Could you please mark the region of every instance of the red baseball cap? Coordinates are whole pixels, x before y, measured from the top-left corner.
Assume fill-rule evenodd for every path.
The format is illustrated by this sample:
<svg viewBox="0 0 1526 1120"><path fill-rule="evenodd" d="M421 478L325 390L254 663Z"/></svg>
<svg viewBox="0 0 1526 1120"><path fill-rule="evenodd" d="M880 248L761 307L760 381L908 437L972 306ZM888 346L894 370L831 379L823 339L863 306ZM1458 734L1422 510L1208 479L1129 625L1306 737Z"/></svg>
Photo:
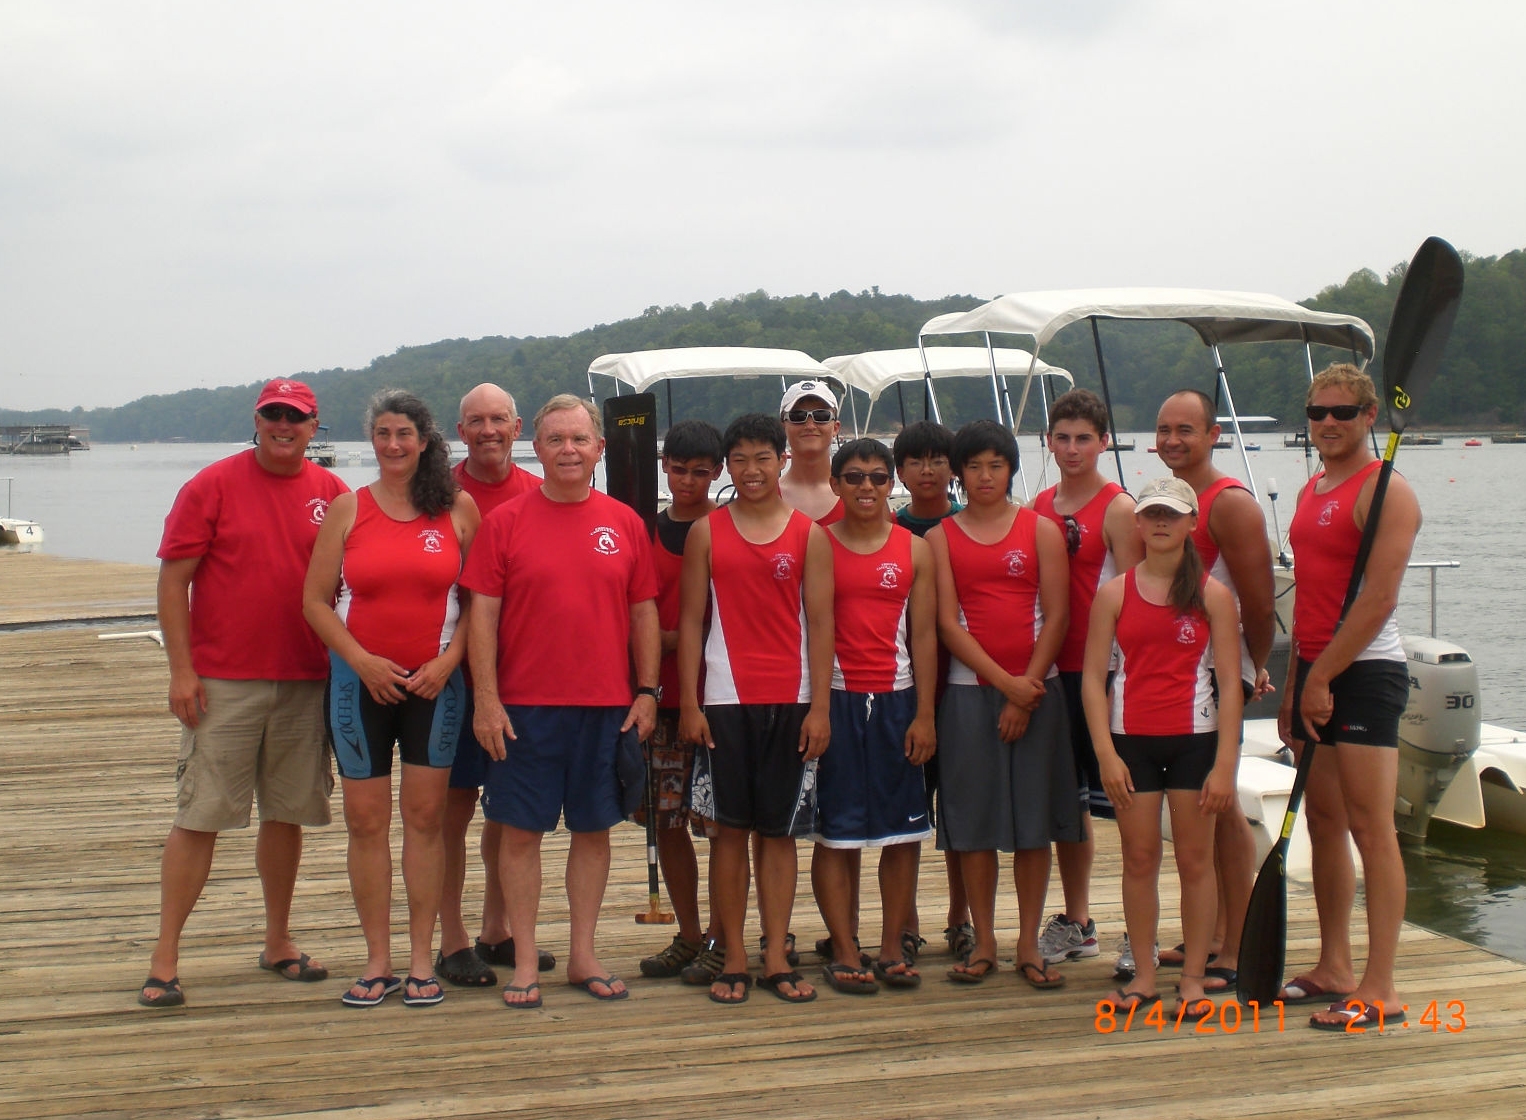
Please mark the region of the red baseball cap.
<svg viewBox="0 0 1526 1120"><path fill-rule="evenodd" d="M318 407L316 397L310 387L301 382L289 379L281 378L271 380L263 387L255 405L256 411L269 405L282 404L298 409L311 417L318 416Z"/></svg>

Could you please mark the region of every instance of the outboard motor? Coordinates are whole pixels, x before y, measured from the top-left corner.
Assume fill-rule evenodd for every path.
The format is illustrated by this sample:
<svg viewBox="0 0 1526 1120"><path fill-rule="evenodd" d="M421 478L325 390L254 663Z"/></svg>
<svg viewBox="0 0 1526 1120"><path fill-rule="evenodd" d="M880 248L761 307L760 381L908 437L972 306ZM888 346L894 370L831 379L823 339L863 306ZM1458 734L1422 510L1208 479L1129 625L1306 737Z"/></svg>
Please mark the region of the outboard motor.
<svg viewBox="0 0 1526 1120"><path fill-rule="evenodd" d="M1479 746L1481 718L1477 669L1465 649L1434 637L1406 636L1401 638L1410 674L1410 695L1400 726L1398 789L1395 808L1395 822L1400 834L1423 840L1436 806L1459 769Z"/></svg>

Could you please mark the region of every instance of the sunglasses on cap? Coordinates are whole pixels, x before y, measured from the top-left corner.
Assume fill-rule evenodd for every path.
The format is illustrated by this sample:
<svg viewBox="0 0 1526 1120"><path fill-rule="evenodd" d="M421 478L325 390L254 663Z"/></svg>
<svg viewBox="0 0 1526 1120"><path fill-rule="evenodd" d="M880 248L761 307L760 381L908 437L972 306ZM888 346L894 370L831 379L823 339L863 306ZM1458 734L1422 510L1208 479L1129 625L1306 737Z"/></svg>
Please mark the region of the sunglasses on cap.
<svg viewBox="0 0 1526 1120"><path fill-rule="evenodd" d="M1308 405L1305 411L1309 420L1317 422L1322 421L1328 416L1333 416L1337 421L1348 422L1354 419L1364 411L1363 406L1352 404L1342 404L1333 406L1313 405Z"/></svg>
<svg viewBox="0 0 1526 1120"><path fill-rule="evenodd" d="M273 404L258 408L257 413L264 419L272 423L282 421L295 424L311 419L311 414L302 411L292 406L279 404Z"/></svg>
<svg viewBox="0 0 1526 1120"><path fill-rule="evenodd" d="M818 424L828 424L836 418L833 410L826 408L818 408L814 409L791 409L784 413L784 419L788 422L794 424L803 424L809 421L813 421Z"/></svg>
<svg viewBox="0 0 1526 1120"><path fill-rule="evenodd" d="M1082 539L1082 533L1078 522L1073 515L1063 515L1067 553L1072 556L1077 555Z"/></svg>
<svg viewBox="0 0 1526 1120"><path fill-rule="evenodd" d="M887 472L882 470L870 472L859 470L845 470L840 476L841 481L851 487L861 486L866 479L876 488L887 486L891 480L891 475Z"/></svg>

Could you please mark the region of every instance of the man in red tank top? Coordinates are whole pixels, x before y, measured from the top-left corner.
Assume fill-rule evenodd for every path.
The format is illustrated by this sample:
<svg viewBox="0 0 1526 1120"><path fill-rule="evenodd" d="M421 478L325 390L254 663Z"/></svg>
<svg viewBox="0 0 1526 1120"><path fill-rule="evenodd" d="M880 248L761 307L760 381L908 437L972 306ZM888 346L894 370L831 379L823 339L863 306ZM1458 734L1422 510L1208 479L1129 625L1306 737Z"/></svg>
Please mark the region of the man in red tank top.
<svg viewBox="0 0 1526 1120"><path fill-rule="evenodd" d="M1393 973L1408 888L1393 819L1398 767L1398 728L1408 695L1408 674L1392 614L1421 520L1419 505L1407 481L1392 474L1359 593L1342 623L1334 595L1300 597L1295 603L1294 652L1279 717L1279 732L1294 751L1315 750L1307 788L1308 826L1314 853L1314 885L1322 942L1317 965L1288 983L1281 997L1294 1002L1338 999L1309 1020L1314 1028L1334 1031L1401 1024L1405 1018ZM1343 588L1368 517L1379 471L1369 437L1377 416L1377 394L1370 378L1350 364L1336 364L1314 377L1307 394L1310 439L1325 467L1302 493L1292 529L1297 577ZM1349 928L1356 889L1351 840L1361 855L1368 930L1368 961L1359 980L1354 970ZM1349 560L1326 564L1329 551Z"/></svg>
<svg viewBox="0 0 1526 1120"><path fill-rule="evenodd" d="M1221 433L1211 398L1190 389L1169 396L1158 411L1156 435L1158 455L1175 476L1189 483L1200 498L1200 516L1194 538L1208 572L1226 584L1238 600L1246 666L1215 666L1219 688L1231 687L1238 675L1247 702L1273 690L1265 670L1275 631L1271 552L1262 509L1252 493L1212 464L1212 449ZM1255 872L1255 841L1238 799L1216 818L1214 854L1219 896L1213 966L1205 986L1210 995L1233 988L1244 915ZM1181 965L1181 954L1174 949L1162 953L1162 964Z"/></svg>

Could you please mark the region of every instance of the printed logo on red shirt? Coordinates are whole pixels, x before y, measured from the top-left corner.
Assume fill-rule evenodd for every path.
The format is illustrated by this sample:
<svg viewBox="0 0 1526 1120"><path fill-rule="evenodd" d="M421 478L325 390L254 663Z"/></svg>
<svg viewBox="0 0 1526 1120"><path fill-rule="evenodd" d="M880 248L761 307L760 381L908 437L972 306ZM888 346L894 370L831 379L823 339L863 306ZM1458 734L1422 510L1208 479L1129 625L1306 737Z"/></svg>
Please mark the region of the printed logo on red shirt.
<svg viewBox="0 0 1526 1120"><path fill-rule="evenodd" d="M787 580L791 578L794 570L795 558L791 553L778 553L772 558L773 568L773 575L776 580Z"/></svg>
<svg viewBox="0 0 1526 1120"><path fill-rule="evenodd" d="M1333 523L1335 515L1339 510L1340 504L1338 498L1327 502L1321 510L1318 519L1319 526L1329 526Z"/></svg>
<svg viewBox="0 0 1526 1120"><path fill-rule="evenodd" d="M1005 554L1003 558L1007 566L1007 575L1014 577L1018 577L1024 574L1026 567L1026 553L1020 549L1016 549Z"/></svg>
<svg viewBox="0 0 1526 1120"><path fill-rule="evenodd" d="M432 528L419 531L418 537L423 541L423 549L424 553L436 554L441 553L443 549L442 541L444 536L442 532Z"/></svg>
<svg viewBox="0 0 1526 1120"><path fill-rule="evenodd" d="M590 535L594 540L594 550L602 555L611 556L618 555L620 551L618 530L604 525L591 530Z"/></svg>
<svg viewBox="0 0 1526 1120"><path fill-rule="evenodd" d="M321 526L324 520L329 503L325 498L312 498L306 503L309 519L312 524Z"/></svg>
<svg viewBox="0 0 1526 1120"><path fill-rule="evenodd" d="M901 565L891 562L879 564L878 569L880 575L879 586L885 589L895 589L899 587L902 573Z"/></svg>
<svg viewBox="0 0 1526 1120"><path fill-rule="evenodd" d="M1180 616L1177 621L1177 641L1182 644L1195 644L1197 640L1196 628L1193 618L1186 616Z"/></svg>

